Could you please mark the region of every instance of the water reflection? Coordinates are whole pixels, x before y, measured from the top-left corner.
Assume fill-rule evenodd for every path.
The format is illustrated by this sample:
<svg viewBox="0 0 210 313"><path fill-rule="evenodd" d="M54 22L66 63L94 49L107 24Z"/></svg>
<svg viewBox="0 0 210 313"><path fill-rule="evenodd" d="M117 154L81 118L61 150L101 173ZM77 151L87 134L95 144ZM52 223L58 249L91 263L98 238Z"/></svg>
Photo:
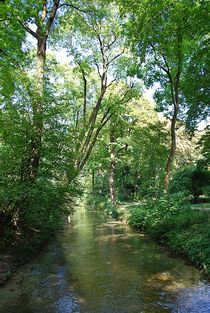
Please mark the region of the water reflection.
<svg viewBox="0 0 210 313"><path fill-rule="evenodd" d="M120 224L99 214L80 210L75 215L71 226L67 228L63 234L59 236L58 241L52 245L30 265L24 267L20 274L16 277L4 288L0 289L0 313L110 313L162 313L166 312L179 313L210 313L210 286L203 281L198 271L191 266L187 266L183 260L171 257L158 246L145 237L131 231L128 226Z"/></svg>

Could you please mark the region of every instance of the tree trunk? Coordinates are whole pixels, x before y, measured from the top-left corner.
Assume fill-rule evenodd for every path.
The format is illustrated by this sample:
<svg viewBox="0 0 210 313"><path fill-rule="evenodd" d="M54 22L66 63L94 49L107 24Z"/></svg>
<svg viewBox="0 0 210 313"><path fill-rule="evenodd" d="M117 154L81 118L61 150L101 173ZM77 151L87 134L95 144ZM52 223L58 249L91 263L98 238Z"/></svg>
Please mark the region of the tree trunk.
<svg viewBox="0 0 210 313"><path fill-rule="evenodd" d="M96 170L92 169L92 191L94 194L95 186L95 171Z"/></svg>
<svg viewBox="0 0 210 313"><path fill-rule="evenodd" d="M171 95L174 108L173 116L171 122L171 143L170 150L166 164L165 172L164 185L165 192L168 192L169 181L171 169L176 150L176 126L177 118L179 110L179 92L180 78L182 70L183 57L182 48L182 34L178 29L177 38L177 55L178 61L177 68L177 72L174 78L173 77L169 69L169 67L166 62L167 70L164 71L168 74L171 90Z"/></svg>
<svg viewBox="0 0 210 313"><path fill-rule="evenodd" d="M47 8L47 1L44 0L41 15L41 21L38 25L35 33L26 23L19 20L22 27L31 35L36 39L37 43L36 69L35 80L35 85L32 100L32 122L28 145L26 143L26 153L23 158L20 171L21 173L21 182L26 183L26 185L30 186L36 182L37 177L40 164L42 145L43 128L44 122L43 118L44 82L44 72L46 56L47 42L48 36L57 11L59 6L59 0L54 0L50 12ZM19 200L17 200L14 206L16 212L19 216L19 223L22 229L24 225L25 212L30 206L30 188L26 188L25 192ZM40 17L40 12L37 13Z"/></svg>
<svg viewBox="0 0 210 313"><path fill-rule="evenodd" d="M110 165L109 180L109 184L110 194L111 202L114 204L116 201L116 197L115 180L116 165L115 156L115 141L114 132L112 129L110 132Z"/></svg>
<svg viewBox="0 0 210 313"><path fill-rule="evenodd" d="M171 140L170 151L167 160L165 170L164 184L164 188L166 192L168 191L169 181L170 176L171 168L175 154L176 150L176 128L175 130L176 124L178 111L178 107L176 106L174 106L174 111L173 116L171 122Z"/></svg>
<svg viewBox="0 0 210 313"><path fill-rule="evenodd" d="M45 36L38 39L37 56L36 77L35 96L33 100L33 106L32 104L33 114L33 129L31 143L30 158L28 176L28 180L33 183L36 179L39 167L41 155L42 138L43 130L43 107L44 85L44 70L46 55L46 42L47 38Z"/></svg>
<svg viewBox="0 0 210 313"><path fill-rule="evenodd" d="M48 1L44 0L41 15L41 23L37 24L37 29L35 33L29 26L24 23L20 21L20 23L24 29L34 37L37 41L37 48L36 71L36 85L34 89L34 96L32 100L32 111L33 117L32 132L30 142L30 146L29 150L28 159L25 165L25 169L20 171L23 173L22 178L25 182L32 183L36 181L37 176L40 163L41 156L41 152L43 127L43 108L44 86L44 70L46 57L47 41L49 34L57 12L59 5L60 0L54 0L50 12L47 7L47 2Z"/></svg>

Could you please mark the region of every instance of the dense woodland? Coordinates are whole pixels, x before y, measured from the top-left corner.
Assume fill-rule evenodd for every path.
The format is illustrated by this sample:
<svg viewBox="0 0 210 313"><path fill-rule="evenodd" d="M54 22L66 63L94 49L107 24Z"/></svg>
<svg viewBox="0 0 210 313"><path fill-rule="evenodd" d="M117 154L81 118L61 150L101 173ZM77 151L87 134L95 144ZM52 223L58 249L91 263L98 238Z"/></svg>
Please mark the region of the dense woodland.
<svg viewBox="0 0 210 313"><path fill-rule="evenodd" d="M186 255L196 264L210 272L210 235L208 210L191 209L194 203L210 202L210 129L208 125L208 115L210 111L209 73L210 63L210 37L209 33L210 5L208 0L145 0L137 1L125 0L111 1L89 0L85 1L47 0L6 0L0 2L0 220L0 250L17 248L28 255L62 225L65 217L76 208L77 199L84 200L98 208L104 208L116 216L126 215L131 225L170 245L174 250ZM145 88L155 87L154 102L144 97ZM121 209L127 206L126 213Z"/></svg>

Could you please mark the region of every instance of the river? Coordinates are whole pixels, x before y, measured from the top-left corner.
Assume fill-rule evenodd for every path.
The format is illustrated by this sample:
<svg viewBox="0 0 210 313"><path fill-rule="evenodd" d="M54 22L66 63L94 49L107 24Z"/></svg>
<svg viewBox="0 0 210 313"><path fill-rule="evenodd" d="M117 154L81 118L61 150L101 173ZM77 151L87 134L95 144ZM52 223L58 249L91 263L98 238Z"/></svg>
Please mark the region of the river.
<svg viewBox="0 0 210 313"><path fill-rule="evenodd" d="M175 313L210 313L210 285L202 276L199 271L180 258L173 257L161 247L157 245L146 236L132 231L127 225L123 225L110 218L97 213L81 209L75 213L71 225L67 226L58 236L56 240L32 262L22 267L6 286L0 289L0 313L164 313L168 312Z"/></svg>

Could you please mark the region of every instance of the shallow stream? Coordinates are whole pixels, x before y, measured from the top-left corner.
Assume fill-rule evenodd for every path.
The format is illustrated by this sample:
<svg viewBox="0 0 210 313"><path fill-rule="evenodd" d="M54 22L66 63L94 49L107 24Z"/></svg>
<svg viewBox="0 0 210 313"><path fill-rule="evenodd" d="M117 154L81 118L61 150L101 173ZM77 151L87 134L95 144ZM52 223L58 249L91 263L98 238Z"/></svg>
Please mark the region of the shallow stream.
<svg viewBox="0 0 210 313"><path fill-rule="evenodd" d="M175 313L210 313L210 285L195 268L187 264L183 259L174 257L147 237L132 231L127 225L123 225L109 218L99 214L81 209L74 216L71 225L67 226L54 242L31 263L22 267L21 269L6 286L0 289L0 313L164 313L168 312Z"/></svg>

